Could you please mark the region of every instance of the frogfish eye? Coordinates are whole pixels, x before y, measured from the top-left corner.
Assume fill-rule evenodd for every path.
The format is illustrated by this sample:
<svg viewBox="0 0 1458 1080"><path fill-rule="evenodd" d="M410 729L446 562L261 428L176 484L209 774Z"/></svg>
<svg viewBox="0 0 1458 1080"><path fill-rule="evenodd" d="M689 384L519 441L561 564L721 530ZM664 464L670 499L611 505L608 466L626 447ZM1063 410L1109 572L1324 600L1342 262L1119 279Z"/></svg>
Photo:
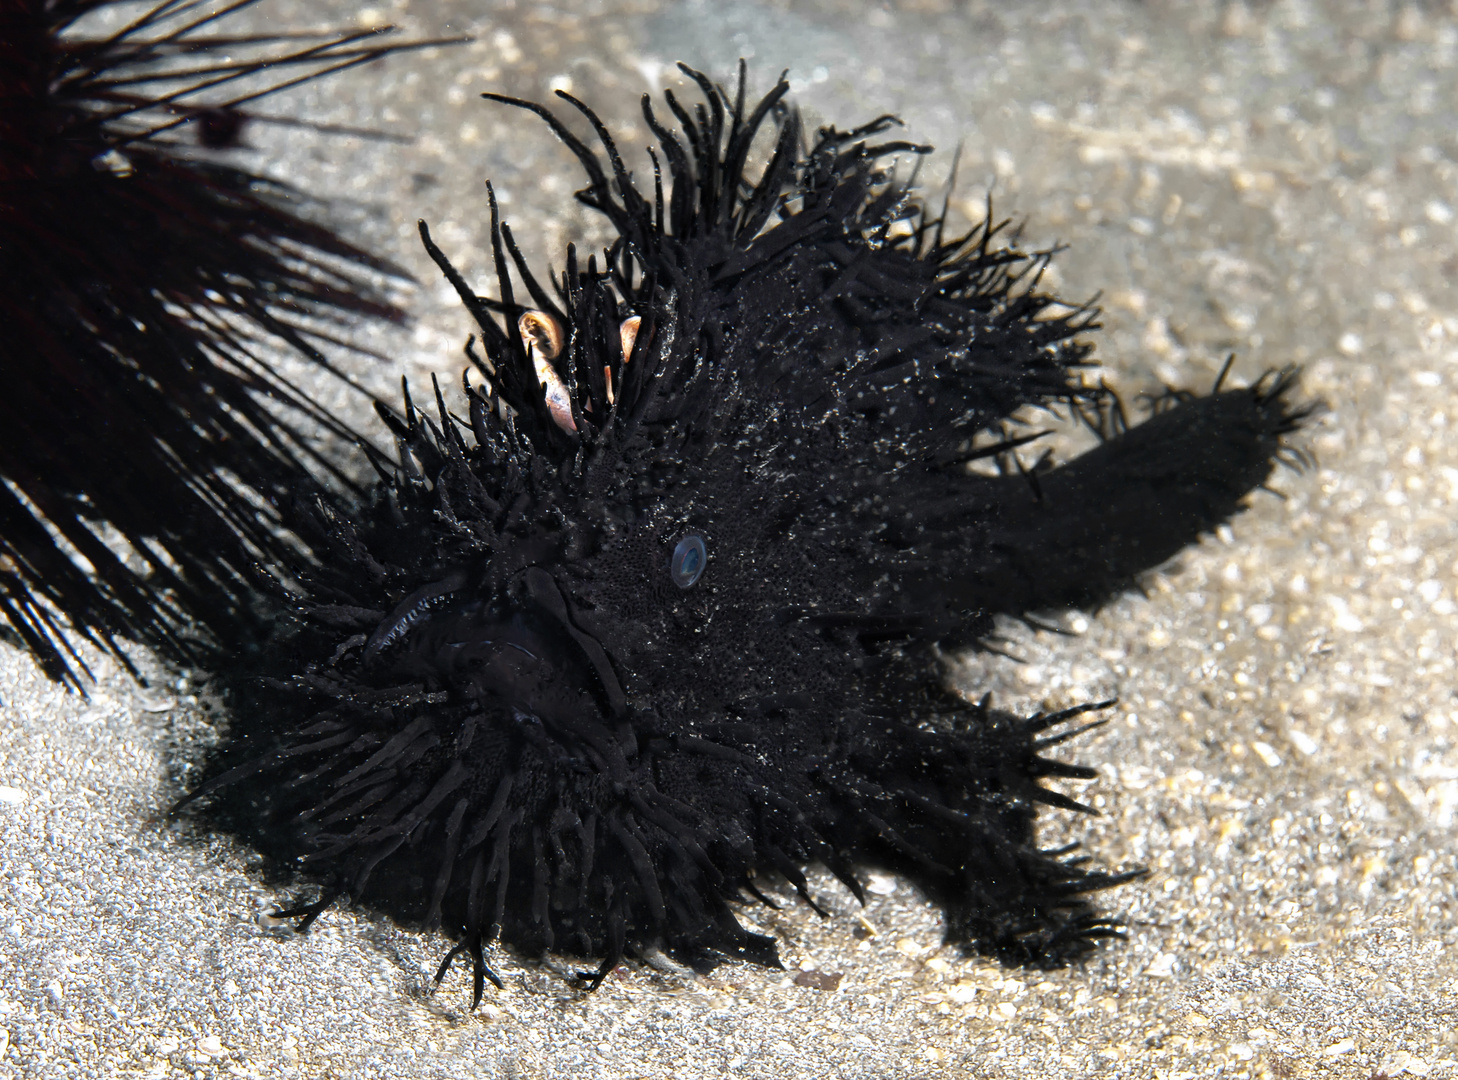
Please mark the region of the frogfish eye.
<svg viewBox="0 0 1458 1080"><path fill-rule="evenodd" d="M674 583L681 588L687 589L696 583L702 574L707 560L706 546L702 537L695 534L689 534L679 541L674 551L670 565L670 575Z"/></svg>

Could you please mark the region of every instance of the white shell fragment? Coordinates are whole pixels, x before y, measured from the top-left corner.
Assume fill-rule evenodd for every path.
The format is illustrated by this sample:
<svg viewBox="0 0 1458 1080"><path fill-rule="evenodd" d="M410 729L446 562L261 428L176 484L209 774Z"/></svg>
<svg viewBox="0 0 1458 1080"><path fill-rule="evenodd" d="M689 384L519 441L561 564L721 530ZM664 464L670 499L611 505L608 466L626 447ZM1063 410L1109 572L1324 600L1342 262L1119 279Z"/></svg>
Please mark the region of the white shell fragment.
<svg viewBox="0 0 1458 1080"><path fill-rule="evenodd" d="M564 334L558 322L549 314L539 311L527 311L520 316L518 326L533 363L535 374L544 391L545 400L552 418L559 428L568 433L576 432L577 428L572 415L571 401L567 388L551 361L561 354L564 342Z"/></svg>
<svg viewBox="0 0 1458 1080"><path fill-rule="evenodd" d="M625 366L630 360L642 321L641 316L634 315L624 320L620 325L620 338L622 353L622 361ZM613 386L612 369L610 365L604 365L604 371L607 401L610 406L615 404L615 395Z"/></svg>
<svg viewBox="0 0 1458 1080"><path fill-rule="evenodd" d="M562 328L555 318L542 311L531 310L522 314L518 321L519 330L528 347L534 347L535 355L549 361L553 361L560 355L565 342L565 338Z"/></svg>
<svg viewBox="0 0 1458 1080"><path fill-rule="evenodd" d="M624 320L620 325L620 335L623 363L626 364L630 359L642 322L641 316L634 315Z"/></svg>

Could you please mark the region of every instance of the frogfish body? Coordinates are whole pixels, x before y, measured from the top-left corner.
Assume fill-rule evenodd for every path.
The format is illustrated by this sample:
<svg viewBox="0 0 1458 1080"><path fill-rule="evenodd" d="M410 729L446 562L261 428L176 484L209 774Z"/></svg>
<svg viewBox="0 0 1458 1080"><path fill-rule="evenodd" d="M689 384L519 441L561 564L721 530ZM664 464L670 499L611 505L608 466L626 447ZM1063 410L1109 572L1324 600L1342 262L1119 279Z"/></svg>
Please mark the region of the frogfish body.
<svg viewBox="0 0 1458 1080"><path fill-rule="evenodd" d="M1233 514L1269 474L1301 417L1288 372L1206 396L1168 395L1145 423L1128 427L1107 391L1083 382L1093 310L1061 305L1037 289L1046 256L1002 244L992 220L951 239L890 162L925 148L879 139L894 121L820 132L808 149L783 81L757 105L688 69L703 96L693 107L667 96L676 132L644 101L644 117L658 140L651 191L640 190L594 112L562 93L597 131L594 151L543 106L503 98L544 118L580 159L589 181L578 198L608 217L619 236L599 261L569 250L561 276L539 281L489 204L499 296L476 297L421 226L422 239L481 326L463 397L382 413L399 445L369 506L309 501L296 527L322 556L303 572L293 617L240 686L232 744L202 794L225 823L325 888L320 902L292 911L307 921L342 894L407 921L443 927L473 961L478 1001L491 943L600 961L593 984L625 956L658 950L703 970L727 957L777 964L774 941L745 929L735 915L766 876L787 878L812 905L803 868L821 863L859 897L865 867L903 873L945 909L952 940L1012 964L1061 965L1119 932L1089 895L1135 875L1095 870L1034 840L1038 806L1084 809L1042 779L1092 777L1093 770L1044 756L1094 704L1023 719L945 690L939 655L984 641L998 616L1102 602ZM1021 466L1009 418L1025 405L1064 406L1097 428L1101 444L1067 464ZM990 456L1005 466L995 476L967 466Z"/></svg>

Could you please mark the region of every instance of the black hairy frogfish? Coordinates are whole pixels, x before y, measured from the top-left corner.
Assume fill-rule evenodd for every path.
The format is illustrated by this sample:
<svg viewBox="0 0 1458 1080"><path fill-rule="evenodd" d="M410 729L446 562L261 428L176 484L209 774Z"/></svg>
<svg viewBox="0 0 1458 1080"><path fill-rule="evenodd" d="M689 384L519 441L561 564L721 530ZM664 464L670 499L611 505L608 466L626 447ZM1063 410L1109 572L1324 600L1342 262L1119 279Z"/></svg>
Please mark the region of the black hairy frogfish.
<svg viewBox="0 0 1458 1080"><path fill-rule="evenodd" d="M586 259L569 246L560 275L532 272L488 193L497 296L476 296L421 225L423 243L480 325L464 387L381 413L397 444L370 499L299 498L293 526L318 557L293 575L287 618L236 683L232 738L196 792L214 819L323 890L286 913L308 922L338 897L450 934L473 969L479 1001L493 944L590 960L592 987L624 957L659 952L702 971L729 957L777 965L775 942L738 921L766 878L788 880L813 907L803 868L823 865L859 897L867 867L903 874L944 910L951 941L1012 965L1063 965L1119 932L1091 896L1138 873L1103 871L1035 841L1038 807L1083 808L1043 780L1094 775L1051 754L1100 703L1025 718L947 691L939 656L986 641L998 616L1101 603L1236 513L1279 461L1301 459L1285 441L1306 415L1289 370L1204 395L1167 393L1137 426L1084 374L1093 309L1063 306L1038 288L1047 253L1020 251L989 219L953 238L892 162L926 148L883 138L893 119L807 136L781 82L758 103L746 102L743 69L730 90L685 67L700 100L642 106L656 141L650 177L630 175L600 118L568 94L558 94L596 133L585 142L552 109L486 94L537 114L577 156L588 180L577 198L609 219L617 239ZM1096 429L1099 445L1065 464L1021 464L1012 413L1028 405L1062 409Z"/></svg>

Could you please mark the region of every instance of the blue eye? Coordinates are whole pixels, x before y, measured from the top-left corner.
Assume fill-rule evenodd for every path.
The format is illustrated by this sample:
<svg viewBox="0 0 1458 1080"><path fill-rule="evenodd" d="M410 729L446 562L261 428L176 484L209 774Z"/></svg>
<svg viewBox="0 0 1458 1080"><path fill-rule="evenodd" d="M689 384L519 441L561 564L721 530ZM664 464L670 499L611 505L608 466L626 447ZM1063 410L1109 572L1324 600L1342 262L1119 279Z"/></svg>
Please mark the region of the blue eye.
<svg viewBox="0 0 1458 1080"><path fill-rule="evenodd" d="M688 588L695 584L703 572L707 559L706 547L703 538L693 533L684 537L675 548L670 565L670 575L674 583L681 588Z"/></svg>

